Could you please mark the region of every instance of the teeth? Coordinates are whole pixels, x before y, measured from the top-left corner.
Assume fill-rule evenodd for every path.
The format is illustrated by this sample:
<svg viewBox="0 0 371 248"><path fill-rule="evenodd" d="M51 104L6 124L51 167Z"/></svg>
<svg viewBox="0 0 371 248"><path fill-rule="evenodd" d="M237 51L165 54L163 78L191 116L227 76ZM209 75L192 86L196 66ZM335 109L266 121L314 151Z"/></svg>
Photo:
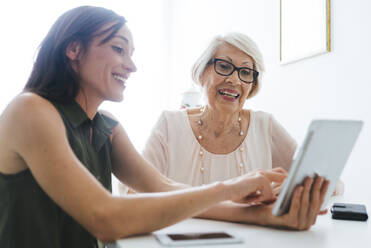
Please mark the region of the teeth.
<svg viewBox="0 0 371 248"><path fill-rule="evenodd" d="M120 81L124 83L125 82L125 78L121 77L120 75L114 74L113 76L115 79Z"/></svg>
<svg viewBox="0 0 371 248"><path fill-rule="evenodd" d="M219 93L223 95L230 96L236 98L240 95L238 94L231 93L229 92L225 92L221 90L219 90Z"/></svg>

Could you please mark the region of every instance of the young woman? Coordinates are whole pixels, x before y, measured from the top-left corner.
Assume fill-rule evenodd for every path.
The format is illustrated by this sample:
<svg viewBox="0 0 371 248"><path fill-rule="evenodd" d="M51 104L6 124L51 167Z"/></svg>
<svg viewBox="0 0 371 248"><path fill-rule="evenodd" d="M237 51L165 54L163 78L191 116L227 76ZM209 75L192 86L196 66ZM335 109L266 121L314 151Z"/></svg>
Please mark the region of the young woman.
<svg viewBox="0 0 371 248"><path fill-rule="evenodd" d="M164 227L193 216L234 221L247 221L256 213L253 208L246 208L246 204L237 204L230 201L258 204L274 200L271 182L281 182L286 176L278 171L258 171L233 179L193 188L175 182L162 175L135 151L123 128L110 113L97 110L104 100L122 101L127 79L136 68L131 58L134 50L133 40L124 18L109 10L97 7L83 6L68 11L57 20L42 43L31 74L24 91L7 106L0 119L0 247L97 247L98 240L109 241L136 234L145 233ZM310 191L310 185L297 187L290 213L268 224L272 225L285 223L292 228L307 229L313 224L328 184L321 177L315 181L315 190ZM149 192L122 197L111 196L111 173L138 192Z"/></svg>

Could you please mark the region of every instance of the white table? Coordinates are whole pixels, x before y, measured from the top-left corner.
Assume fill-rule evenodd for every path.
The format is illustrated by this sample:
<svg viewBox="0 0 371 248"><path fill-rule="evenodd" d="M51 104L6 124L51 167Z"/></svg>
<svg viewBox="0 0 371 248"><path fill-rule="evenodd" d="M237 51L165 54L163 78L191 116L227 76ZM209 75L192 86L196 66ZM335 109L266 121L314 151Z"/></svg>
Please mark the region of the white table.
<svg viewBox="0 0 371 248"><path fill-rule="evenodd" d="M243 244L223 245L214 245L214 247L228 248L251 247L255 248L298 247L314 247L318 248L323 247L329 248L333 247L336 248L349 247L353 248L364 247L371 247L371 233L370 220L365 222L355 221L332 220L330 211L326 215L317 217L317 223L308 231L295 231L276 229L265 227L250 225L208 220L196 219L195 218L186 220L174 225L155 232L156 233L196 232L199 231L219 231L228 230L244 240ZM119 240L114 244L109 244L108 247L124 248L163 247L157 241L153 235L148 235L138 236ZM331 201L329 205L333 202L344 202L361 203L354 201L347 201L342 197L334 197ZM365 199L364 203L370 216L371 203L370 199ZM203 248L212 246L197 246Z"/></svg>

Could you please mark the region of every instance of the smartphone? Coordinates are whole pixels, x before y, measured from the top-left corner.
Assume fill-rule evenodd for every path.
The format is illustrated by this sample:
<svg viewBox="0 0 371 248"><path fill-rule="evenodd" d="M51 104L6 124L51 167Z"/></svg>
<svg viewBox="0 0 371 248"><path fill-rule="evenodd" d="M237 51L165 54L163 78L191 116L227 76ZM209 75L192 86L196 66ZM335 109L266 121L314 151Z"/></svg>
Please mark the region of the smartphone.
<svg viewBox="0 0 371 248"><path fill-rule="evenodd" d="M366 221L368 218L368 216L365 205L360 204L340 203L334 203L330 210L332 214L332 219L351 220Z"/></svg>
<svg viewBox="0 0 371 248"><path fill-rule="evenodd" d="M228 244L243 243L243 240L228 232L222 231L220 232L202 232L182 233L160 234L154 234L156 238L162 245L169 246L184 246L201 245L224 244Z"/></svg>

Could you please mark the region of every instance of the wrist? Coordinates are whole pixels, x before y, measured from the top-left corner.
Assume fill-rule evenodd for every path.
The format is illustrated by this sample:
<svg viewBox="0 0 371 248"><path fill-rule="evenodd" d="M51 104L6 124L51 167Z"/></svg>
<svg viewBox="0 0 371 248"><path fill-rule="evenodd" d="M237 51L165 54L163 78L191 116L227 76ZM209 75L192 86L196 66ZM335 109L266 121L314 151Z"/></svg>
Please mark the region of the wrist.
<svg viewBox="0 0 371 248"><path fill-rule="evenodd" d="M282 218L273 215L272 212L272 206L274 205L262 205L257 214L257 215L259 219L259 225L276 227L274 226L280 226L280 219Z"/></svg>
<svg viewBox="0 0 371 248"><path fill-rule="evenodd" d="M245 207L245 209L242 208L244 219L243 221L247 223L252 224L264 226L269 225L271 216L270 209L268 206L262 205L255 205L253 206Z"/></svg>
<svg viewBox="0 0 371 248"><path fill-rule="evenodd" d="M215 191L218 199L220 200L218 201L224 201L229 200L228 195L229 197L228 190L228 186L223 183L218 181L207 185L207 187L209 187Z"/></svg>
<svg viewBox="0 0 371 248"><path fill-rule="evenodd" d="M218 186L222 193L223 199L223 201L227 201L232 200L233 192L233 188L230 183L227 182L229 181L221 181L223 182L218 182L219 185Z"/></svg>
<svg viewBox="0 0 371 248"><path fill-rule="evenodd" d="M268 206L260 205L262 206L257 206L256 217L256 224L258 224L264 226L269 225L270 222L269 219L272 216L270 212L268 211L271 209L266 207Z"/></svg>

